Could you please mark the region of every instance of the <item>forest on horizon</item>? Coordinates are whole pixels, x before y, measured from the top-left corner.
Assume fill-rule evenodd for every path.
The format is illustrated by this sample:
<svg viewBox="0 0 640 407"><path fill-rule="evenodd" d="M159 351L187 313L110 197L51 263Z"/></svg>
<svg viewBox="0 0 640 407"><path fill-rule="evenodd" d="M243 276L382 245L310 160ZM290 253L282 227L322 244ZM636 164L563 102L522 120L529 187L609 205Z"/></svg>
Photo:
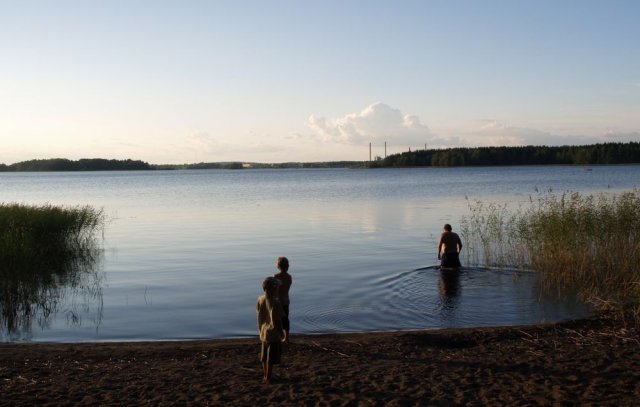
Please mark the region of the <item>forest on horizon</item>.
<svg viewBox="0 0 640 407"><path fill-rule="evenodd" d="M367 166L371 168L394 167L422 167L497 166L538 165L592 165L635 164L640 163L640 142L629 142L627 143L607 143L578 146L537 146L460 148L416 150L390 155L384 158L378 157L373 161L369 162Z"/></svg>
<svg viewBox="0 0 640 407"><path fill-rule="evenodd" d="M384 158L378 157L371 161L355 161L266 163L234 162L219 162L184 164L152 164L139 160L122 160L97 158L74 160L61 158L28 160L8 165L0 163L0 172L90 171L160 170L201 169L291 168L375 168L398 167L439 167L484 166L551 165L591 165L640 164L640 142L629 142L625 143L607 143L579 146L553 146L489 147L436 149L415 150L391 155Z"/></svg>

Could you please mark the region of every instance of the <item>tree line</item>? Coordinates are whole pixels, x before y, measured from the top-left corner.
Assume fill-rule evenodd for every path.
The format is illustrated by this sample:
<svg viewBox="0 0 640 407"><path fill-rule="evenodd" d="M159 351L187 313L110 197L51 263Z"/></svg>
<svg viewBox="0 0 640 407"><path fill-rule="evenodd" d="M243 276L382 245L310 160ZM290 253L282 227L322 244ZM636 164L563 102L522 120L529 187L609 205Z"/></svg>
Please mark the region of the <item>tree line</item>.
<svg viewBox="0 0 640 407"><path fill-rule="evenodd" d="M372 161L367 165L372 168L381 167L401 167L428 166L441 167L464 166L502 166L525 165L564 165L631 164L640 163L640 142L629 142L627 143L607 143L578 146L552 146L490 147L458 148L419 150L390 155L385 158Z"/></svg>
<svg viewBox="0 0 640 407"><path fill-rule="evenodd" d="M81 159L76 161L62 158L37 159L20 162L10 165L0 164L0 172L35 172L58 171L111 171L134 170L174 170L197 169L270 169L303 168L339 168L363 166L363 162L351 161L323 162L316 162L302 163L298 162L274 163L212 162L205 162L189 164L150 164L141 160L89 159Z"/></svg>
<svg viewBox="0 0 640 407"><path fill-rule="evenodd" d="M273 163L239 162L205 162L190 164L168 164L152 165L153 169L166 170L197 169L285 169L308 168L342 168L363 167L363 161L334 161L332 162L295 162Z"/></svg>
<svg viewBox="0 0 640 407"><path fill-rule="evenodd" d="M15 163L10 165L0 164L0 172L55 171L171 170L186 169L300 168L348 168L367 167L371 168L390 167L410 167L497 166L530 165L564 165L635 164L640 163L640 141L626 143L607 143L578 146L553 146L487 147L418 150L394 154L368 162L352 161L300 163L295 162L272 164L238 162L153 165L140 160L90 159L71 160L62 158L46 159L37 159Z"/></svg>
<svg viewBox="0 0 640 407"><path fill-rule="evenodd" d="M10 165L0 164L0 171L11 172L28 172L51 171L101 171L124 170L148 170L152 169L151 165L145 162L139 160L89 159L72 160L60 158L52 159L36 159L15 163Z"/></svg>

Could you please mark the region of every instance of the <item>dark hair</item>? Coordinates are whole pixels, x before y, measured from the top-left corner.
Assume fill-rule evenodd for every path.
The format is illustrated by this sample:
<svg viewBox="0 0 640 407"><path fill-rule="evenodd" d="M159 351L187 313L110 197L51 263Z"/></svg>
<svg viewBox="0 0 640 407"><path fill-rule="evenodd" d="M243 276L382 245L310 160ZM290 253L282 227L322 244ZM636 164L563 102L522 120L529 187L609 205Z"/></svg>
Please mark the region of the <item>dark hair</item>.
<svg viewBox="0 0 640 407"><path fill-rule="evenodd" d="M289 269L289 262L287 258L283 256L277 258L276 265L278 269L286 271Z"/></svg>
<svg viewBox="0 0 640 407"><path fill-rule="evenodd" d="M265 292L271 292L280 285L282 285L280 281L274 277L268 277L263 280L262 287Z"/></svg>
<svg viewBox="0 0 640 407"><path fill-rule="evenodd" d="M451 225L447 223L447 224L444 225L444 229L449 232L453 230L452 229Z"/></svg>

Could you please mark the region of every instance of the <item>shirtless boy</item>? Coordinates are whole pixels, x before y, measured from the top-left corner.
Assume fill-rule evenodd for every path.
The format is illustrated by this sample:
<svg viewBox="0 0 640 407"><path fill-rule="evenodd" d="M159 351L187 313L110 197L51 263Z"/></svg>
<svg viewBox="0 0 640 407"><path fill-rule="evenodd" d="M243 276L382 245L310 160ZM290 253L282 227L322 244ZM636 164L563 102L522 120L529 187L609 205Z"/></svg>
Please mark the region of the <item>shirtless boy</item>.
<svg viewBox="0 0 640 407"><path fill-rule="evenodd" d="M438 244L438 259L441 260L441 267L450 268L458 268L462 266L459 260L459 254L462 248L462 243L460 238L457 233L452 232L452 228L450 224L445 224L443 233L441 235Z"/></svg>
<svg viewBox="0 0 640 407"><path fill-rule="evenodd" d="M281 282L278 293L280 302L284 311L284 314L282 324L285 334L284 338L284 342L288 342L290 329L289 312L290 299L289 298L289 291L292 284L292 276L288 273L289 267L289 260L285 257L278 257L276 263L279 272L273 276Z"/></svg>

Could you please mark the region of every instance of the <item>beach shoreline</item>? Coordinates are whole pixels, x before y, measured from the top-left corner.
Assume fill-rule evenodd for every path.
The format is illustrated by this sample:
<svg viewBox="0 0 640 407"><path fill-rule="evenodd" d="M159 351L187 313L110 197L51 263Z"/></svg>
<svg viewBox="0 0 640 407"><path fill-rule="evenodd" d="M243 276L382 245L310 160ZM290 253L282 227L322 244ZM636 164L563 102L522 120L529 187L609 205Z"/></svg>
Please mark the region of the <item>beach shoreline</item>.
<svg viewBox="0 0 640 407"><path fill-rule="evenodd" d="M542 325L345 334L293 335L291 343L285 345L282 364L275 368L276 381L263 385L258 355L260 348L257 338L154 342L0 344L0 386L3 405L277 405L575 405L633 405L640 397L640 340L637 330L611 318L593 318Z"/></svg>

